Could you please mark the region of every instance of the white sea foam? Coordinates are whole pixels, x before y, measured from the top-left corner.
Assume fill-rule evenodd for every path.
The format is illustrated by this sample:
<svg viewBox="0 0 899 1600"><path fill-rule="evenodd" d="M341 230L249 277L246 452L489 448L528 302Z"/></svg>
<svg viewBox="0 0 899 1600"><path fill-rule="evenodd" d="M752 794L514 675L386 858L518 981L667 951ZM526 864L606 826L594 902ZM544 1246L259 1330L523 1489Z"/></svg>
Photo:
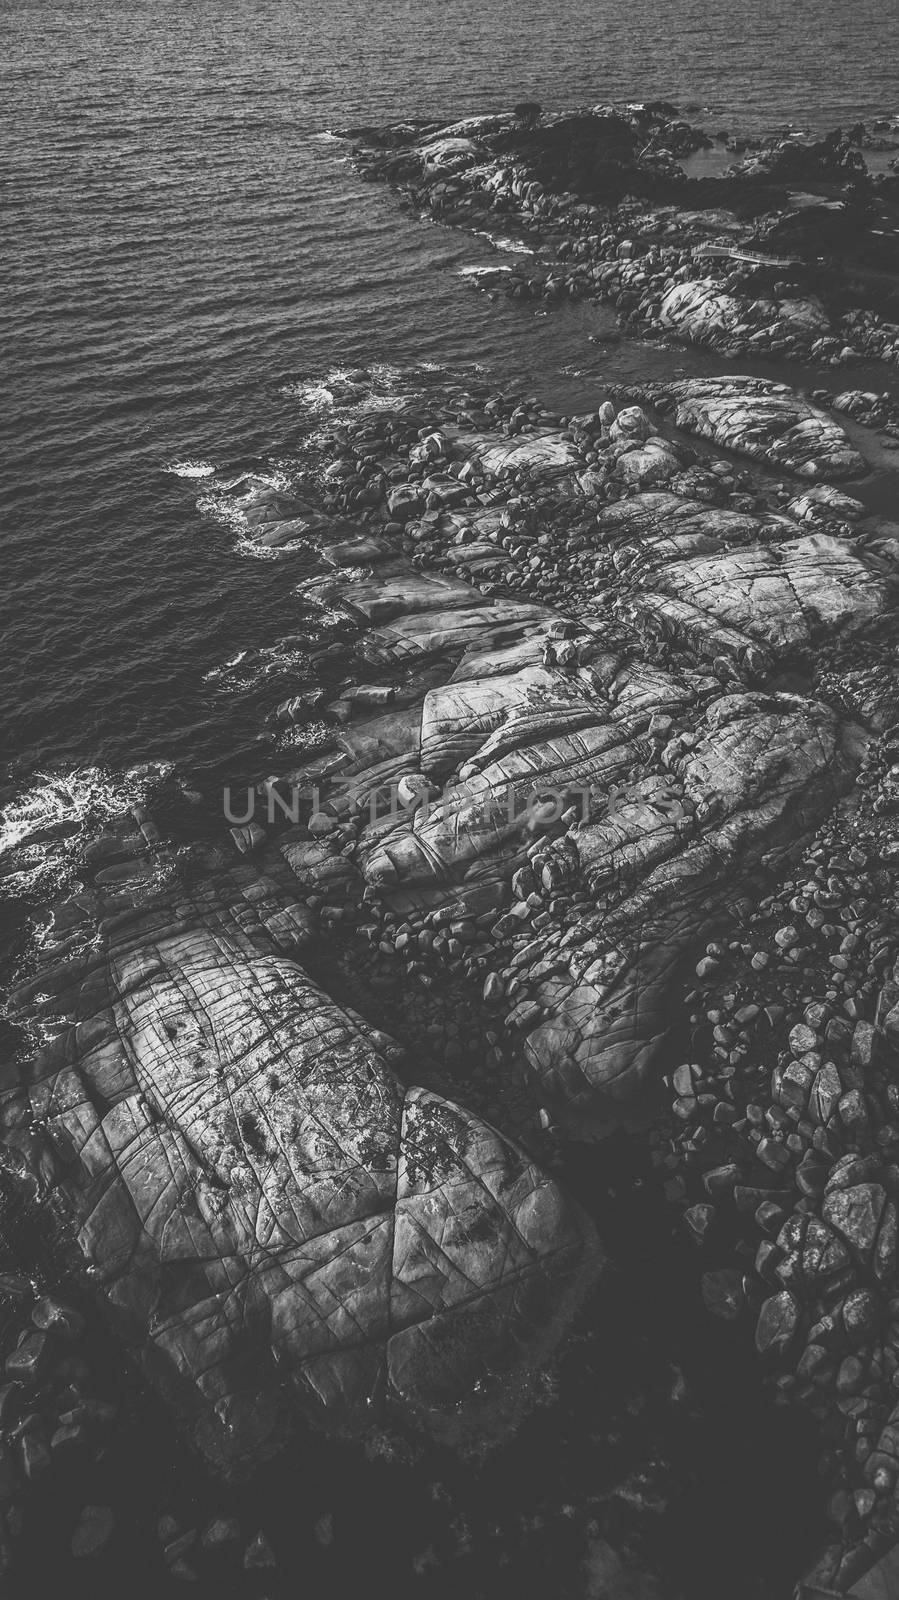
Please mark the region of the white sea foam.
<svg viewBox="0 0 899 1600"><path fill-rule="evenodd" d="M100 828L146 796L149 787L168 770L164 763L154 763L116 775L99 768L87 768L59 773L36 773L25 788L0 810L0 855L5 867L2 880L5 889L14 893L58 894L71 878L83 836Z"/></svg>
<svg viewBox="0 0 899 1600"><path fill-rule="evenodd" d="M509 253L534 255L535 251L532 247L519 240L500 235L495 235L486 230L473 230L477 235L486 239L498 250Z"/></svg>
<svg viewBox="0 0 899 1600"><path fill-rule="evenodd" d="M216 469L211 463L189 459L184 461L175 461L165 466L163 470L180 477L191 479L202 479L214 475Z"/></svg>
<svg viewBox="0 0 899 1600"><path fill-rule="evenodd" d="M272 680L282 679L289 674L305 676L308 668L308 650L280 642L256 651L242 651L233 659L210 669L203 675L203 682L222 685L230 692L249 692Z"/></svg>
<svg viewBox="0 0 899 1600"><path fill-rule="evenodd" d="M253 491L261 489L284 490L288 484L288 475L282 467L276 465L251 471L237 471L219 473L215 466L205 461L188 459L171 463L164 470L185 478L205 481L206 487L195 503L200 514L228 527L235 536L237 553L259 560L277 559L278 552L256 543L248 537L243 506L252 503Z"/></svg>
<svg viewBox="0 0 899 1600"><path fill-rule="evenodd" d="M345 415L390 409L402 403L419 386L416 380L422 372L439 373L445 369L437 363L423 363L415 367L402 367L387 363L375 363L365 368L334 368L319 378L293 381L282 388L281 394L300 400L304 408L312 414L338 410Z"/></svg>
<svg viewBox="0 0 899 1600"><path fill-rule="evenodd" d="M245 511L253 505L256 491L272 489L282 492L290 487L290 475L283 466L273 464L264 468L227 476L217 476L206 492L198 497L196 504L201 514L227 527L235 536L237 553L258 560L277 560L281 552L257 542L248 535Z"/></svg>
<svg viewBox="0 0 899 1600"><path fill-rule="evenodd" d="M253 540L248 534L246 520L238 505L229 502L225 496L206 495L198 498L197 507L201 514L227 528L234 537L234 552L241 556L258 561L277 560L282 552Z"/></svg>
<svg viewBox="0 0 899 1600"><path fill-rule="evenodd" d="M512 268L505 266L468 265L459 269L457 275L464 278L477 280L482 277L495 278L500 274L511 274Z"/></svg>
<svg viewBox="0 0 899 1600"><path fill-rule="evenodd" d="M334 391L323 382L296 382L285 385L280 392L285 396L299 400L305 409L314 413L325 412L334 409L336 398Z"/></svg>
<svg viewBox="0 0 899 1600"><path fill-rule="evenodd" d="M0 813L0 855L25 843L35 833L60 824L80 821L91 812L110 815L122 810L127 801L122 785L98 769L86 769L64 774L36 774L29 788L6 805Z"/></svg>

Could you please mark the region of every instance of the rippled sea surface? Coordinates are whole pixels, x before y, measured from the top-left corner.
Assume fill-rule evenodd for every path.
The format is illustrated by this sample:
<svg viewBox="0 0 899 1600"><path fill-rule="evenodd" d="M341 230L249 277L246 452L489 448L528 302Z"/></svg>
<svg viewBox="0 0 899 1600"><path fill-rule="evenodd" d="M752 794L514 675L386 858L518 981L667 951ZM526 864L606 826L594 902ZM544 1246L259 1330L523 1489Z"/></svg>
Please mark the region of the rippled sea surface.
<svg viewBox="0 0 899 1600"><path fill-rule="evenodd" d="M496 0L488 8L474 0L335 0L324 6L285 0L54 4L0 3L4 288L0 308L6 382L0 407L7 448L0 541L0 701L14 777L100 762L113 769L153 756L191 764L224 757L252 733L203 680L228 655L290 629L292 604L284 564L243 560L229 534L196 511L197 481L165 469L242 463L263 452L288 455L300 421L292 382L345 363L477 360L550 396L598 372L586 335L598 311L574 310L549 320L519 307L496 308L461 286L459 268L490 256L490 245L404 218L383 189L361 184L327 129L406 115L458 115L536 97L544 107L661 96L703 107L715 126L757 130L792 122L817 129L898 110L899 9L892 0L744 0L739 6L694 0ZM620 372L630 358L622 343L602 370Z"/></svg>

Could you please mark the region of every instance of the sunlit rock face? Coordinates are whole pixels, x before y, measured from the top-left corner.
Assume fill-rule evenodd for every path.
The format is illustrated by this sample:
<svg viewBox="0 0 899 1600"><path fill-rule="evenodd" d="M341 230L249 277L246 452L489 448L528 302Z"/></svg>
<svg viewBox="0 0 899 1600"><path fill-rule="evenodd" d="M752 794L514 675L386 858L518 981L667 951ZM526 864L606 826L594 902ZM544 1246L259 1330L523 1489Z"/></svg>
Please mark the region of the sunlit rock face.
<svg viewBox="0 0 899 1600"><path fill-rule="evenodd" d="M759 460L776 470L785 470L810 479L830 482L864 473L864 459L850 445L842 428L822 411L808 403L787 386L769 380L737 375L644 386L639 392L646 398L673 404L673 416L678 428L714 441L716 445Z"/></svg>
<svg viewBox="0 0 899 1600"><path fill-rule="evenodd" d="M151 1375L187 1417L200 1445L218 1462L250 1462L279 1442L294 1411L338 1431L358 1432L393 1408L448 1428L484 1373L504 1373L550 1342L595 1251L590 1229L579 1212L519 1149L462 1108L421 1088L405 1087L388 1063L398 1047L329 1000L294 961L265 946L265 927L252 918L266 885L249 880L231 902L209 891L187 907L162 906L126 926L80 997L81 1018L64 1051L49 1051L33 1065L29 1094L33 1111L44 1120L80 1245L126 1337Z"/></svg>
<svg viewBox="0 0 899 1600"><path fill-rule="evenodd" d="M813 340L830 332L830 320L817 298L775 300L764 296L737 295L722 290L720 280L712 278L676 283L662 298L657 315L661 327L689 343L730 351L761 333L769 338Z"/></svg>
<svg viewBox="0 0 899 1600"><path fill-rule="evenodd" d="M610 507L597 518L597 549L617 574L618 631L589 618L561 637L549 611L526 661L524 639L492 654L493 621L486 606L470 614L481 621L452 677L421 692L420 705L337 734L335 742L363 813L389 770L420 782L429 800L365 822L339 861L356 897L373 896L415 937L422 918L454 916L476 942L458 956L488 974L491 994L507 994L507 1019L544 1103L577 1135L605 1124L647 1087L673 1025L685 977L730 902L826 813L850 780L853 766L838 716L814 698L781 693L724 692L712 661L764 675L782 655L869 624L884 599L877 580L848 548L820 533L800 538L787 517L759 519L661 493L643 493ZM431 613L422 580L409 585L408 612L363 635L358 647L367 660L400 624L424 640ZM306 889L324 884L334 856L318 857L299 839L281 846ZM660 626L680 653L667 669L646 660L643 639ZM539 831L541 797L555 814L573 808L563 836L545 840ZM561 921L545 911L554 894L580 894L580 912ZM396 738L386 762L381 756L391 725ZM528 903L520 882L540 890Z"/></svg>
<svg viewBox="0 0 899 1600"><path fill-rule="evenodd" d="M599 517L600 536L623 583L622 610L636 621L644 617L704 656L728 655L762 668L800 649L831 644L880 626L895 586L870 568L845 540L825 531L800 534L793 520L772 515L759 519L662 494L643 494L611 506Z"/></svg>
<svg viewBox="0 0 899 1600"><path fill-rule="evenodd" d="M677 996L701 946L711 934L723 908L746 887L763 857L769 866L787 848L793 830L803 831L835 800L845 780L836 718L821 704L787 696L732 695L712 701L685 749L670 751L665 782L641 780L618 798L605 819L576 829L550 853L546 867L559 882L574 873L586 877L602 916L576 947L576 962L548 973L533 992L547 1014L527 1039L525 1051L547 1094L570 1124L601 1115L607 1101L622 1102L638 1095L671 1028L677 1024ZM560 948L558 936L533 953L538 964Z"/></svg>

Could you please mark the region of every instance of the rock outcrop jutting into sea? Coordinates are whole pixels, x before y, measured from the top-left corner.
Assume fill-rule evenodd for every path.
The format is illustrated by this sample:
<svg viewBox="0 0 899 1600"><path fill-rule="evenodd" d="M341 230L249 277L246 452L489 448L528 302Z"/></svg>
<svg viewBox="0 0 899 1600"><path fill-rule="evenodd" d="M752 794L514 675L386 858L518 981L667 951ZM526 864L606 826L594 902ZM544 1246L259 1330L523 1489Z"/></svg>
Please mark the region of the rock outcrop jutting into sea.
<svg viewBox="0 0 899 1600"><path fill-rule="evenodd" d="M73 1235L116 1328L215 1465L255 1465L301 1417L342 1434L394 1417L454 1440L513 1424L527 1396L527 1375L558 1350L603 1269L603 1241L567 1189L559 1141L595 1141L622 1124L643 1127L667 1198L697 1247L740 1236L735 1258L704 1273L702 1298L716 1316L754 1319L756 1348L782 1394L810 1406L839 1459L835 1491L847 1504L817 1579L844 1591L899 1531L897 1208L899 1204L899 983L896 615L899 529L867 514L867 438L824 409L834 397L741 372L603 387L589 410L565 418L469 375L417 370L383 381L368 368L333 377L333 412L309 428L290 475L208 479L205 504L270 560L313 554L317 573L298 582L293 689L267 709L272 772L256 771L246 806L184 829L185 784L126 814L89 845L40 963L14 995L14 1015L44 1040L2 1092L6 1164L23 1188L42 1191ZM628 325L733 352L789 354L841 366L860 350L893 361L899 336L878 313L844 304L858 221L891 193L843 194L828 262L812 261L801 209L748 204L782 177L846 188L859 172L840 140L765 152L719 183L716 214L663 205L693 133L662 107L566 118L504 117L367 131L357 159L443 221L471 226L498 210L538 251L506 279L516 294L613 296ZM756 244L796 252L694 277L704 247L723 231L740 257L723 190L750 212ZM606 212L584 194L599 161Z"/></svg>
<svg viewBox="0 0 899 1600"><path fill-rule="evenodd" d="M690 178L681 162L713 141L663 102L616 107L601 105L569 114L476 116L450 125L418 121L348 131L362 175L392 184L408 207L446 224L511 238L527 248L514 264L476 269L470 276L475 287L525 300L588 299L612 304L629 332L681 341L728 355L802 357L837 367L864 354L894 363L899 355L899 305L896 297L897 177L894 171L870 177L857 140L866 130L837 131L817 141L798 135L773 140L717 175Z"/></svg>

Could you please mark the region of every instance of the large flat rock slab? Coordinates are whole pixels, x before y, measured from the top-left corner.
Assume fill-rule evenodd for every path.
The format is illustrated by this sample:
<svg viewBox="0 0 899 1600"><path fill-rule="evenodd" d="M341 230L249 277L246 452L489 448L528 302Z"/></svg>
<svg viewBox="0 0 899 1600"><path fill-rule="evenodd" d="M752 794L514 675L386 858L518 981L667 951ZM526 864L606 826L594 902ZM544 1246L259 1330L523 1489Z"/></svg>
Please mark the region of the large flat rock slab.
<svg viewBox="0 0 899 1600"><path fill-rule="evenodd" d="M824 648L866 632L883 631L896 595L895 579L883 562L867 560L847 539L825 531L797 534L796 524L785 517L768 516L760 519L685 501L669 494L643 494L610 507L599 516L600 538L622 580L621 609L636 619L650 616L689 649L704 649L705 655L731 654L760 666L814 645Z"/></svg>
<svg viewBox="0 0 899 1600"><path fill-rule="evenodd" d="M542 1011L542 1019L528 1033L523 1049L547 1096L569 1127L588 1126L618 1103L638 1098L677 1018L675 997L726 904L748 888L763 856L768 866L833 805L846 781L837 722L825 707L796 697L737 695L711 702L688 748L670 755L664 780L647 778L618 793L600 820L578 826L557 846L533 854L555 885L587 879L597 910L577 938L573 930L541 930L522 967L526 993Z"/></svg>
<svg viewBox="0 0 899 1600"><path fill-rule="evenodd" d="M550 1346L566 1318L559 1314L595 1254L591 1230L576 1206L516 1146L460 1107L424 1089L404 1086L388 1062L398 1049L332 1001L251 922L265 886L245 877L246 897L229 907L208 887L191 908L159 904L126 924L80 991L77 1026L31 1066L29 1104L47 1132L64 1205L76 1224L78 1244L119 1326L148 1373L184 1416L201 1448L218 1464L248 1464L274 1448L298 1413L331 1430L358 1433L391 1409L415 1416L450 1435L484 1373L503 1373Z"/></svg>
<svg viewBox="0 0 899 1600"><path fill-rule="evenodd" d="M781 339L797 338L811 341L830 332L831 324L822 304L814 298L777 300L763 295L753 296L733 294L723 290L719 278L698 278L674 285L663 297L657 313L659 325L689 343L728 351L747 343L750 347L770 338L772 331Z"/></svg>
<svg viewBox="0 0 899 1600"><path fill-rule="evenodd" d="M853 448L840 425L785 385L768 380L736 375L646 386L640 393L648 399L664 399L673 404L677 427L711 440L719 446L762 461L775 470L785 470L813 480L831 482L865 473L863 457Z"/></svg>

